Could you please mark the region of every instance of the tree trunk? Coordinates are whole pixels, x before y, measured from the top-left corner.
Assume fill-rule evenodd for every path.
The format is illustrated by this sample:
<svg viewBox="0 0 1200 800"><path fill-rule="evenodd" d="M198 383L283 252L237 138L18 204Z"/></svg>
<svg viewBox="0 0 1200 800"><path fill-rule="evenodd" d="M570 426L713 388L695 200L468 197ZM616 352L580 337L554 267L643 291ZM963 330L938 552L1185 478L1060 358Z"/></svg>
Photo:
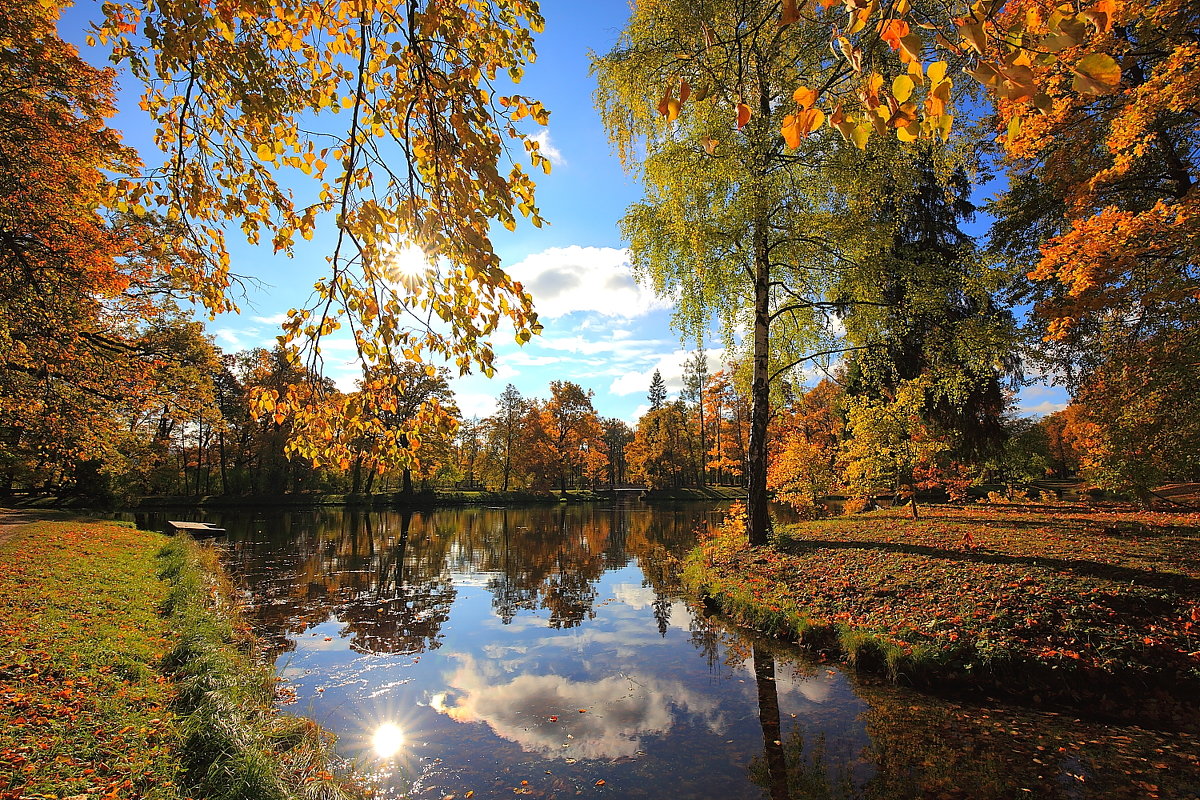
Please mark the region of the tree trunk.
<svg viewBox="0 0 1200 800"><path fill-rule="evenodd" d="M411 496L413 492L411 469L407 467L405 467L402 472L402 491L405 496Z"/></svg>
<svg viewBox="0 0 1200 800"><path fill-rule="evenodd" d="M782 745L782 733L781 718L773 655L754 644L752 652L757 689L760 722L764 743L764 755L767 768L768 791L772 800L789 800L786 760Z"/></svg>
<svg viewBox="0 0 1200 800"><path fill-rule="evenodd" d="M767 474L767 432L769 416L769 329L770 267L765 220L758 220L754 227L754 285L755 297L752 360L751 415L747 472L747 535L751 545L767 544L771 528L766 481Z"/></svg>

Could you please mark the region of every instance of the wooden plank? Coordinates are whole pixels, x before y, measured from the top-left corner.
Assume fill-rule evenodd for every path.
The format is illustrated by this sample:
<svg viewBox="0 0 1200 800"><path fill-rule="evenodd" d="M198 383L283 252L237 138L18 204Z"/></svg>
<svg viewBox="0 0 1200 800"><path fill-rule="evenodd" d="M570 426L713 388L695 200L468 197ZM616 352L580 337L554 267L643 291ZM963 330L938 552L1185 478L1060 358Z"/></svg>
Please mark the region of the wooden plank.
<svg viewBox="0 0 1200 800"><path fill-rule="evenodd" d="M208 523L185 521L176 521L168 520L168 525L172 528L174 532L186 532L195 536L213 536L223 534L226 532L224 528L218 528Z"/></svg>

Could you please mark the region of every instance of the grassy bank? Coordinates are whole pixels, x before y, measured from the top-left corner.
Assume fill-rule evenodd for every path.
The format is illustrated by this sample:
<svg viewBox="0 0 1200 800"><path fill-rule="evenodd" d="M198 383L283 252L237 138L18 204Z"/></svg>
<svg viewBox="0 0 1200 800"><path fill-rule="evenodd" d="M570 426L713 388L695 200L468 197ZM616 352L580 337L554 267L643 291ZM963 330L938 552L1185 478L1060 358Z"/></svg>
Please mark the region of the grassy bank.
<svg viewBox="0 0 1200 800"><path fill-rule="evenodd" d="M1138 710L1161 717L1185 714L1179 701L1194 703L1200 676L1200 516L1099 512L1069 506L929 507L921 521L910 520L906 508L780 527L774 545L748 548L736 524L703 542L688 558L684 580L735 620L905 681L919 684L948 681L988 686L1038 699L1051 697L1081 701L1118 714L1138 697Z"/></svg>
<svg viewBox="0 0 1200 800"><path fill-rule="evenodd" d="M354 792L331 774L330 742L312 723L278 714L272 709L274 675L251 658L249 636L238 621L211 554L185 538L171 540L108 521L43 522L19 527L0 547L0 594L6 601L0 608L0 799L97 795L109 798L336 798Z"/></svg>

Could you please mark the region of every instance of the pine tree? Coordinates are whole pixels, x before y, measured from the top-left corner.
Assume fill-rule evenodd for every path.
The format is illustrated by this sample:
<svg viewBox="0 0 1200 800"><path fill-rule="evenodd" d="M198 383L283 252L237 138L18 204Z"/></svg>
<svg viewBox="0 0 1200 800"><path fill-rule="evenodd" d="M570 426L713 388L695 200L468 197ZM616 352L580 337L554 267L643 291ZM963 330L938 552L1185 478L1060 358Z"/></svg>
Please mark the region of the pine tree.
<svg viewBox="0 0 1200 800"><path fill-rule="evenodd" d="M657 368L652 377L648 395L648 401L650 405L650 410L655 411L661 409L665 404L667 396L667 391L664 379L662 377L660 372Z"/></svg>

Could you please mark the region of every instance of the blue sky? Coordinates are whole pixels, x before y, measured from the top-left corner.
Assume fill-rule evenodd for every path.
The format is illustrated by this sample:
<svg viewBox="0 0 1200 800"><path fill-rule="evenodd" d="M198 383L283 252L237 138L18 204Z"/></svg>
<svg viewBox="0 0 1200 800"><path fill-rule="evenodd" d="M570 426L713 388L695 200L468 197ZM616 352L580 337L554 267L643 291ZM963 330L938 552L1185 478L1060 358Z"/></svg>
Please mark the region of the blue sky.
<svg viewBox="0 0 1200 800"><path fill-rule="evenodd" d="M542 129L543 151L554 162L551 175L538 175L538 204L549 225L538 230L525 222L512 233L498 228L493 242L506 268L530 289L545 330L522 348L505 336L496 338L497 372L492 380L476 374L452 382L464 416L485 416L494 410L494 398L511 382L528 397L547 397L550 380L571 380L595 391L594 404L600 414L633 421L645 410L647 389L654 369L660 369L672 393L680 388L680 365L691 349L670 326L670 304L635 284L617 225L627 206L641 197L640 188L626 176L611 149L592 101L594 83L589 74L589 52L605 53L613 46L629 12L626 0L580 3L573 0L542 0L547 29L537 40L538 58L527 70L518 92L542 101L551 112L548 128ZM318 235L291 259L273 254L270 248L235 244L231 253L234 272L257 278L237 315L224 315L208 323L210 332L225 352L273 344L284 311L305 304L314 281L324 273L328 238ZM120 97L121 112L113 123L151 164L158 158L150 142L151 126L137 108L137 86L125 77ZM105 52L82 45L88 20L98 14L99 2L85 0L64 15L61 34L80 45L86 57L100 64ZM351 389L358 370L348 341L335 339L324 344L327 372L344 388ZM1045 412L1061 406L1061 390L1031 387L1023 391L1020 404L1030 411ZM719 344L709 341L710 358L720 357Z"/></svg>

